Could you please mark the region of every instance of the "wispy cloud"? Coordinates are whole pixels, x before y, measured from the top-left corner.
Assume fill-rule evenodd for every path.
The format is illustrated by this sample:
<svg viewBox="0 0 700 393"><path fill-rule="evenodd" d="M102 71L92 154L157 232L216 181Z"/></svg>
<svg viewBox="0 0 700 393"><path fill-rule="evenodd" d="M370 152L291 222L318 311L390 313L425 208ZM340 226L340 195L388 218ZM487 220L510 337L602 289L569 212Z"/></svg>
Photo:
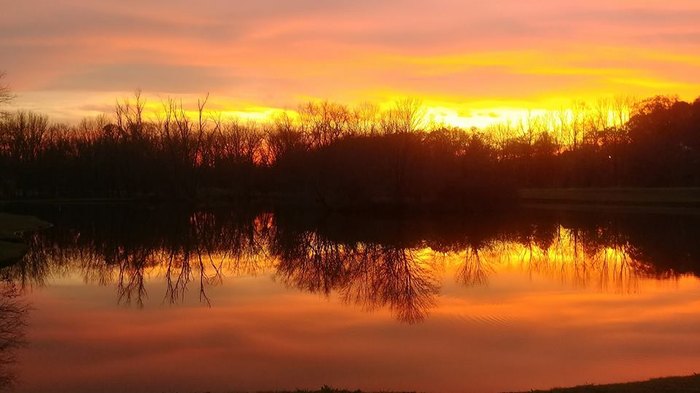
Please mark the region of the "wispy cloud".
<svg viewBox="0 0 700 393"><path fill-rule="evenodd" d="M138 87L157 93L196 94L209 91L230 103L236 98L265 107L293 105L299 99L314 97L350 102L402 94L420 96L435 101L460 103L459 112L471 103L501 101L505 106L528 100L534 105L554 97L583 96L623 93L642 95L673 92L689 98L697 93L700 77L697 71L700 49L700 3L694 0L645 1L501 0L490 1L438 0L430 2L415 0L360 1L332 0L255 1L206 0L197 3L181 0L140 2L107 0L97 2L88 0L27 0L10 4L0 16L0 69L6 70L11 83L23 99L34 102L52 94L40 94L47 91L83 92L86 103L94 103L97 93L130 91ZM64 110L62 102L44 101L47 109ZM474 110L487 110L474 104Z"/></svg>

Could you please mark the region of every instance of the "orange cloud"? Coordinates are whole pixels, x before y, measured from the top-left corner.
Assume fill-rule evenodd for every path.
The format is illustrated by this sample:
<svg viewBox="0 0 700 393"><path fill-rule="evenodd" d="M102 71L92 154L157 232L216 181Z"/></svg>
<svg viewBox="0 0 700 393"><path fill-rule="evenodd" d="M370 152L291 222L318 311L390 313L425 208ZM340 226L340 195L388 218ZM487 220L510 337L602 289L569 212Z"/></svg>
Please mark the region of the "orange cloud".
<svg viewBox="0 0 700 393"><path fill-rule="evenodd" d="M159 97L175 94L190 96L210 92L214 101L233 105L228 112L242 112L245 107L292 108L305 99L326 99L348 103L367 101L387 102L399 96L421 96L444 121L460 125L480 125L500 116L457 116L466 113L502 114L555 107L574 99L620 94L645 95L675 93L689 100L700 94L700 55L700 4L691 0L650 1L646 2L593 0L585 3L554 0L484 2L439 0L427 5L424 1L310 1L282 2L265 0L250 4L234 4L221 0L209 0L197 8L178 2L156 1L137 5L110 0L97 3L81 0L59 3L47 0L30 0L12 5L0 18L0 63L20 97L16 105L42 109L67 120L92 113L79 109L88 105L107 104L139 87Z"/></svg>

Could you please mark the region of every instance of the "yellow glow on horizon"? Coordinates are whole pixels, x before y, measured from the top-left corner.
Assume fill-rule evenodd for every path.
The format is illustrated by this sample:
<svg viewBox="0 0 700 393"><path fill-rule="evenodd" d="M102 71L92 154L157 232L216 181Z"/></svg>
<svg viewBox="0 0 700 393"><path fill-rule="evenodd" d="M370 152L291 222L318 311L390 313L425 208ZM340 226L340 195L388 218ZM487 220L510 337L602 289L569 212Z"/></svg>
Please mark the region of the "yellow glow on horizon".
<svg viewBox="0 0 700 393"><path fill-rule="evenodd" d="M543 116L550 112L557 112L581 102L594 106L600 99L614 99L622 95L599 94L595 91L585 92L565 92L538 97L524 98L498 98L479 99L474 97L462 99L452 96L412 94L408 91L377 90L356 93L360 97L367 97L367 100L357 100L341 101L339 103L353 108L365 102L373 103L381 110L388 110L404 97L416 98L422 102L427 122L432 126L446 126L460 128L467 130L472 128L485 129L491 126L505 124L516 126L534 117ZM205 110L206 119L237 120L243 122L268 123L284 113L296 119L298 106L306 102L326 101L320 98L307 97L289 105L279 106L260 105L252 100L247 101L211 94ZM119 93L103 93L95 97L90 109L81 108L69 111L48 112L54 121L74 123L85 117L113 114L116 101L121 102L130 97L133 101L133 93L123 92ZM663 91L677 91L690 86L667 80L639 77L621 77L610 79L614 82L623 85ZM145 92L144 97L147 120L159 121L164 111L163 104L170 96ZM188 117L197 118L197 101L203 99L206 95L186 94L174 95L174 100L183 107ZM37 100L26 105L21 96L14 107L45 112ZM77 106L80 101L77 92L67 96L63 101L73 103ZM40 100L53 100L56 93L51 93L45 97L40 96ZM693 101L694 97L690 94L679 95L681 99ZM629 95L637 99L648 97L640 95Z"/></svg>
<svg viewBox="0 0 700 393"><path fill-rule="evenodd" d="M424 100L418 99L421 103L425 118L424 128L429 129L442 126L458 128L468 130L475 128L483 130L495 125L506 125L512 127L521 126L534 119L541 119L549 113L572 108L573 101L561 100L541 101L538 107L524 107L521 102L506 102L502 103L490 101L480 102L451 103L444 100ZM298 106L293 109L259 106L227 100L221 100L210 98L203 112L205 121L237 121L245 123L273 123L280 115L287 115L294 119L299 119ZM161 97L144 97L145 119L157 122L163 119L165 111L164 102ZM197 101L203 99L191 96L176 101L177 105L182 105L185 115L191 119L198 119ZM398 96L375 104L380 111L390 111L402 98ZM584 101L592 106L601 97ZM305 102L321 102L324 100L314 100L310 99ZM353 109L358 105L349 104L348 108ZM133 105L133 98L127 98L118 101L130 100ZM92 116L104 113L94 112Z"/></svg>
<svg viewBox="0 0 700 393"><path fill-rule="evenodd" d="M259 78L269 74L295 75L292 87L278 87L268 83L240 90L240 98L225 89L212 91L207 112L222 118L265 123L284 113L294 115L299 104L309 101L326 100L352 106L365 102L375 103L381 108L388 108L401 97L414 97L423 101L428 121L437 124L468 129L473 127L482 128L504 123L517 124L531 116L560 110L580 101L593 103L601 97L630 96L641 98L665 94L678 95L681 99L692 101L700 94L700 79L692 72L700 63L700 56L675 49L633 48L580 44L574 48L559 42L546 47L529 49L486 49L466 51L450 50L427 53L385 52L374 49L346 52L342 60L308 63L305 58L292 56L282 64L271 62L258 63L256 56L249 59L250 79ZM15 107L46 112L58 121L78 122L81 117L110 113L116 98L129 96L130 92L40 90L27 92L20 92ZM188 93L175 94L190 115L203 94ZM158 113L163 99L171 95L166 92L148 92L149 112ZM223 60L204 56L199 66L213 66Z"/></svg>

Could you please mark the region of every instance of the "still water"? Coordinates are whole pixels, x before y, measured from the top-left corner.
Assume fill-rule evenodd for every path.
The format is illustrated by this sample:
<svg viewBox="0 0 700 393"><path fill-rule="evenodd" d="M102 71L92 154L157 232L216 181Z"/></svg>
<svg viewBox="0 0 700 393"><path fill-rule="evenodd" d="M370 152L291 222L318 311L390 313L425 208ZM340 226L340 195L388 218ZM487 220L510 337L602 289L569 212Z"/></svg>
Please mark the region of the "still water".
<svg viewBox="0 0 700 393"><path fill-rule="evenodd" d="M265 211L201 210L82 207L35 208L29 212L55 224L53 228L26 236L31 249L21 262L0 270L5 283L0 306L0 381L18 392L219 392L317 388L324 384L351 389L438 392L493 392L642 379L700 371L700 218L667 214L592 212L522 211L480 216L429 218L354 218Z"/></svg>

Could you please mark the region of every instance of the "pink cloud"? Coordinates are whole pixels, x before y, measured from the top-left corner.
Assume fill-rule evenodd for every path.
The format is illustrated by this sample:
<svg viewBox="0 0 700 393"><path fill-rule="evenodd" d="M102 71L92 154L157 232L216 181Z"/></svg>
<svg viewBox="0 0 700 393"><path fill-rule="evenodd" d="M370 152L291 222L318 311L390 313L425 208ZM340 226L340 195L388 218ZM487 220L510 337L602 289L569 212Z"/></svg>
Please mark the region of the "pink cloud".
<svg viewBox="0 0 700 393"><path fill-rule="evenodd" d="M463 101L482 95L490 99L496 97L505 102L571 94L592 95L624 92L641 95L675 92L692 99L700 81L693 67L698 67L700 43L700 3L686 0L650 1L619 1L505 0L488 2L448 0L428 2L413 0L368 1L261 1L244 3L216 0L194 3L182 1L129 2L73 0L69 1L30 0L14 3L0 17L0 69L4 69L22 102L45 105L49 111L63 109L60 102L41 101L38 93L53 90L84 92L86 104L95 99L93 92L128 92L139 86L157 93L198 93L207 91L226 99L240 97L264 105L293 105L302 97L327 98L342 101L357 101L360 95L379 91ZM446 70L438 59L447 56L487 56L511 52L508 64L457 64ZM674 91L617 83L621 80L650 80L649 86L673 86ZM611 68L629 73L625 78L605 72ZM517 55L525 50L538 55L521 58ZM405 59L425 58L423 66ZM555 70L567 68L565 76Z"/></svg>

